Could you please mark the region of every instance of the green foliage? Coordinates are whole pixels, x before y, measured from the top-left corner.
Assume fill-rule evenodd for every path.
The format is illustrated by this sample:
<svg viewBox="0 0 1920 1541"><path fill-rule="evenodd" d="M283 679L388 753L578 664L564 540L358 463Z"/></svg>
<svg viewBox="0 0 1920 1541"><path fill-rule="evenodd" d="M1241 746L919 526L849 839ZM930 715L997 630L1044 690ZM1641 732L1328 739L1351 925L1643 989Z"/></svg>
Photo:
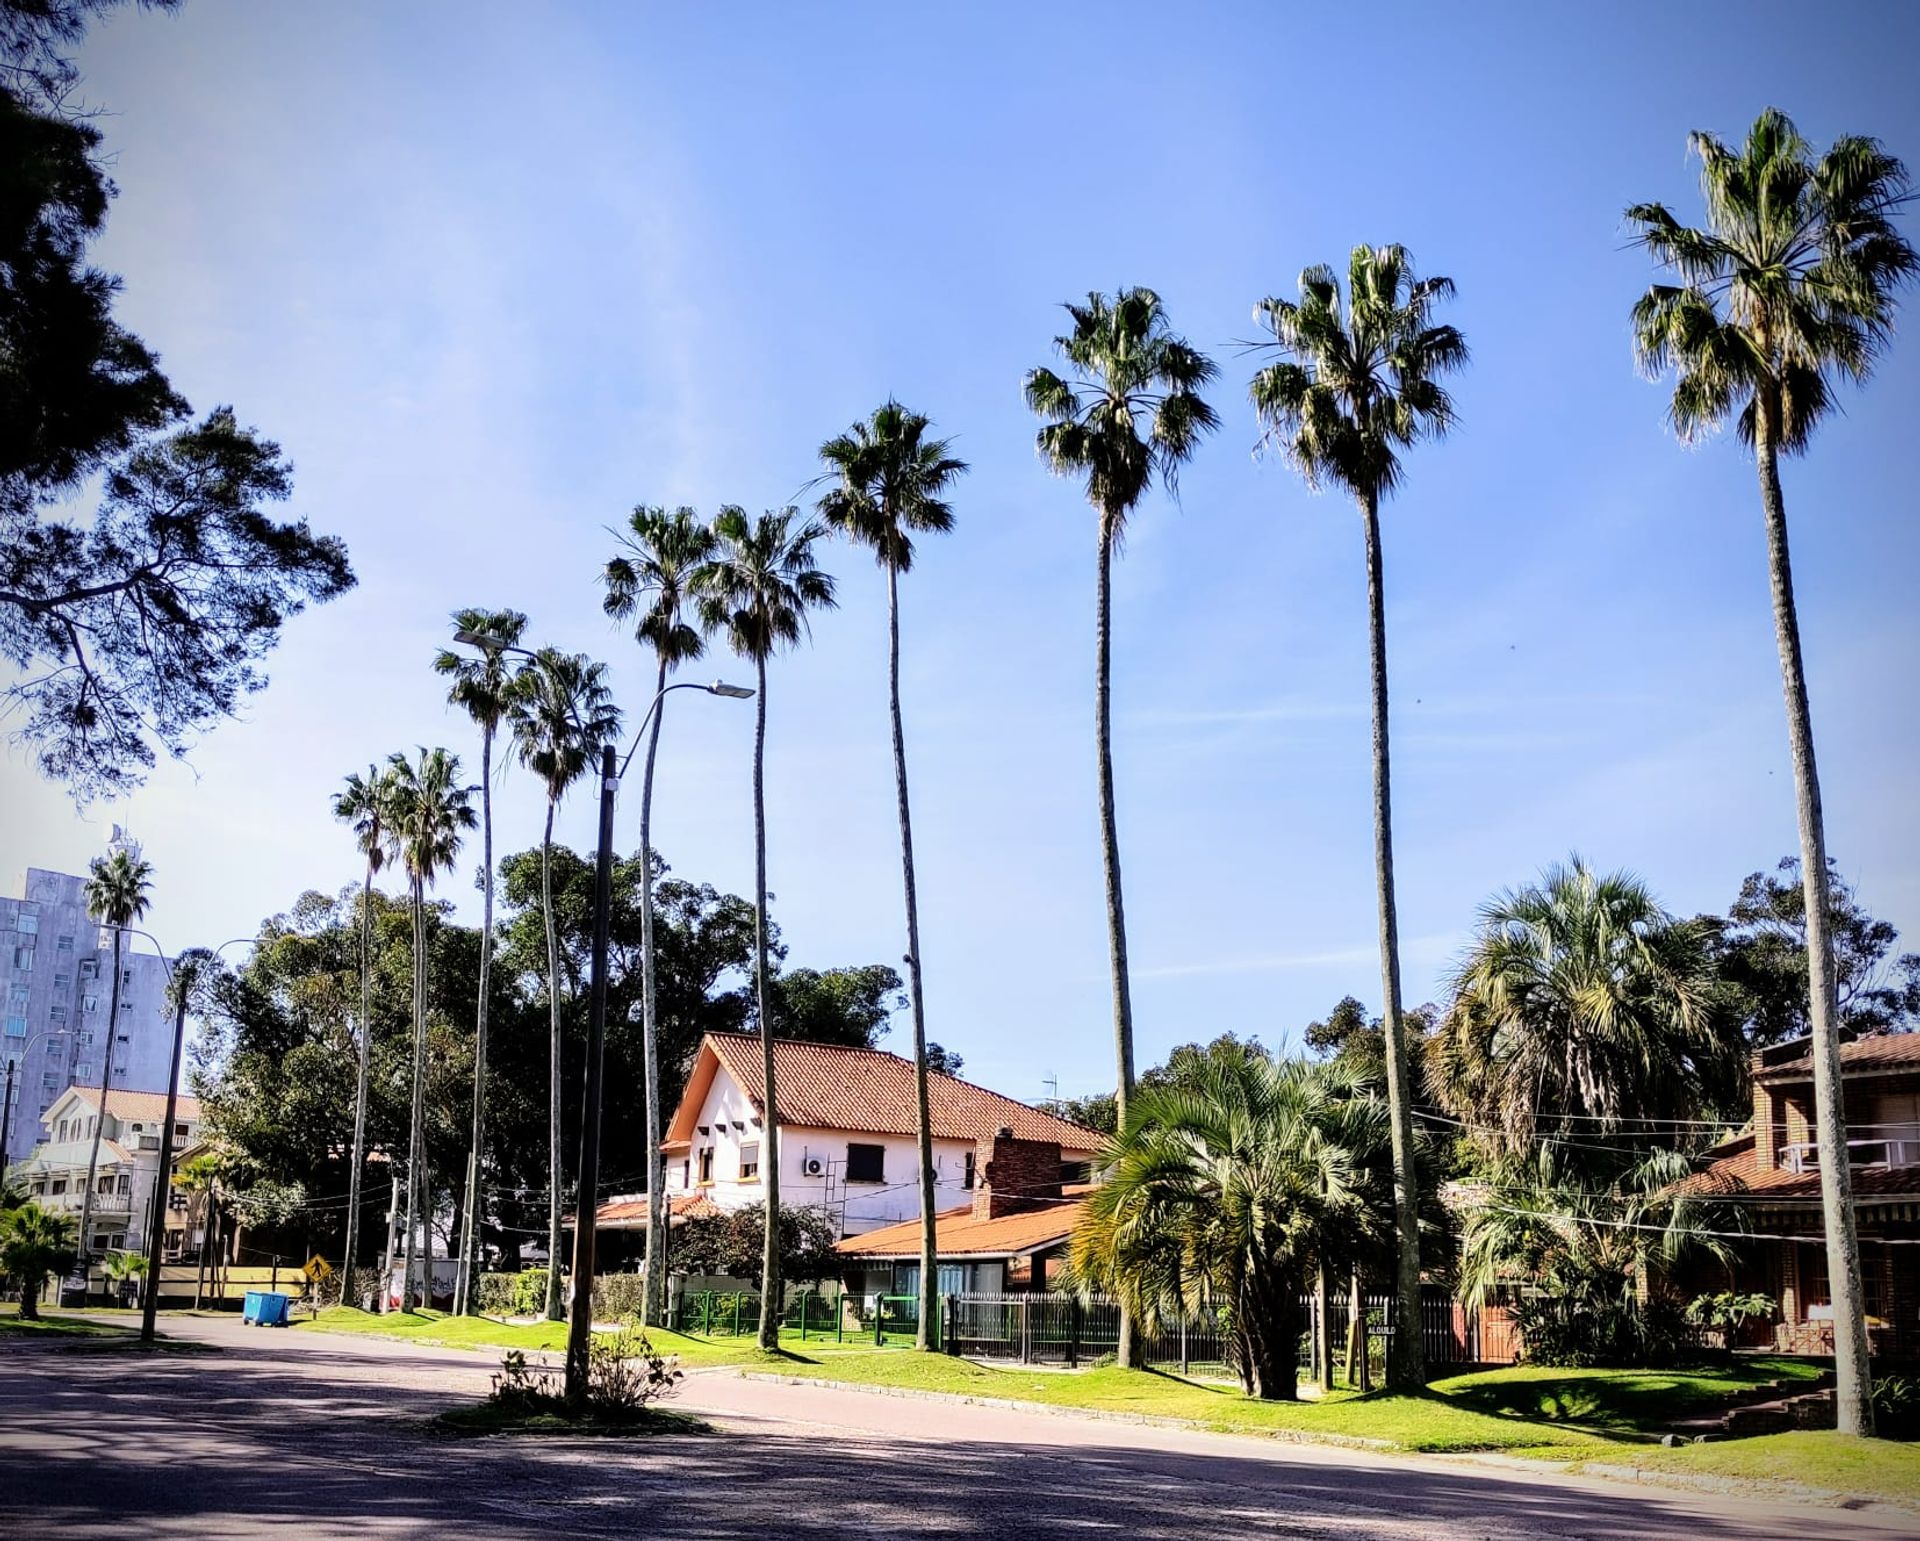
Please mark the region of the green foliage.
<svg viewBox="0 0 1920 1541"><path fill-rule="evenodd" d="M1736 1331L1751 1321L1771 1321L1779 1312L1779 1302L1770 1294L1723 1291L1698 1296L1687 1303L1684 1314L1686 1322L1691 1326Z"/></svg>
<svg viewBox="0 0 1920 1541"><path fill-rule="evenodd" d="M1391 1231L1390 1195L1377 1177L1388 1157L1385 1102L1348 1069L1323 1062L1273 1060L1239 1045L1236 1050L1194 1057L1174 1083L1141 1087L1123 1128L1100 1158L1106 1180L1094 1190L1071 1244L1071 1268L1080 1284L1117 1294L1151 1331L1163 1320L1210 1310L1224 1312L1231 1326L1231 1359L1247 1393L1263 1398L1294 1397L1302 1293L1316 1266L1344 1269Z"/></svg>
<svg viewBox="0 0 1920 1541"><path fill-rule="evenodd" d="M1876 1431L1884 1437L1909 1438L1920 1432L1920 1377L1903 1374L1887 1374L1876 1377L1872 1389L1872 1399L1876 1422Z"/></svg>
<svg viewBox="0 0 1920 1541"><path fill-rule="evenodd" d="M798 522L798 510L791 507L767 512L753 520L740 506L725 505L711 525L715 541L712 556L691 578L702 627L723 634L739 657L762 664L781 648L797 644L808 631L810 611L836 608L834 578L819 569L815 547L827 536L826 526L816 521Z"/></svg>
<svg viewBox="0 0 1920 1541"><path fill-rule="evenodd" d="M475 1297L476 1306L479 1313L486 1316L501 1317L515 1314L515 1295L519 1273L485 1272L480 1275Z"/></svg>
<svg viewBox="0 0 1920 1541"><path fill-rule="evenodd" d="M1625 1285L1595 1276L1584 1279L1558 1293L1523 1297L1512 1305L1512 1318L1523 1340L1527 1363L1556 1367L1658 1367L1672 1364L1692 1346L1692 1336L1679 1306L1664 1297L1635 1298L1630 1282Z"/></svg>
<svg viewBox="0 0 1920 1541"><path fill-rule="evenodd" d="M1023 386L1028 407L1046 421L1036 436L1037 449L1054 474L1083 474L1089 502L1099 512L1102 547L1116 549L1123 537L1127 517L1157 477L1170 491L1204 435L1218 427L1218 416L1199 393L1219 372L1213 362L1172 331L1160 296L1151 289L1135 286L1112 295L1089 293L1084 303L1064 305L1072 326L1053 343L1069 370L1064 376L1044 366L1030 371Z"/></svg>
<svg viewBox="0 0 1920 1541"><path fill-rule="evenodd" d="M613 1333L595 1333L589 1343L587 1380L582 1406L570 1409L561 1395L559 1371L529 1365L523 1350L510 1350L504 1357L489 1400L496 1408L523 1417L546 1415L619 1423L642 1416L652 1402L671 1394L683 1377L675 1359L658 1353L644 1331L630 1324Z"/></svg>
<svg viewBox="0 0 1920 1541"><path fill-rule="evenodd" d="M1738 1107L1742 1082L1739 1046L1725 1024L1706 926L1666 915L1642 882L1626 873L1599 875L1578 859L1549 869L1538 884L1503 893L1483 908L1477 939L1452 980L1451 1001L1426 1053L1429 1083L1444 1108L1465 1124L1470 1138L1493 1160L1525 1156L1541 1140L1554 1141L1560 1162L1610 1169L1632 1164L1636 1151L1672 1142L1669 1132L1650 1133L1647 1120L1689 1120Z"/></svg>
<svg viewBox="0 0 1920 1541"><path fill-rule="evenodd" d="M700 628L690 623L693 576L714 554L715 536L692 508L682 506L670 512L661 507L636 506L630 514L627 533L619 537L624 551L608 561L603 574L603 610L611 619L633 621L636 640L653 651L663 672L702 656L706 640Z"/></svg>
<svg viewBox="0 0 1920 1541"><path fill-rule="evenodd" d="M1810 1029L1805 897L1797 858L1783 858L1773 874L1754 872L1746 878L1726 918L1705 918L1715 931L1717 963L1730 1006L1749 1045L1756 1048L1805 1035ZM1859 904L1854 889L1829 862L1829 914L1837 993L1842 1026L1861 1034L1910 1030L1920 1023L1920 953L1894 954L1900 934L1891 923L1873 917Z"/></svg>
<svg viewBox="0 0 1920 1541"><path fill-rule="evenodd" d="M1702 131L1690 135L1689 148L1699 159L1707 225L1688 228L1658 202L1633 205L1624 215L1643 249L1679 283L1651 285L1632 312L1636 350L1650 377L1676 372L1669 421L1680 436L1689 440L1714 429L1735 413L1742 442L1791 453L1805 449L1816 423L1832 409L1834 377L1863 381L1893 330L1893 291L1920 271L1920 258L1893 222L1911 186L1905 168L1874 139L1844 135L1819 159L1786 114L1771 106L1761 113L1738 148Z"/></svg>
<svg viewBox="0 0 1920 1541"><path fill-rule="evenodd" d="M720 1215L691 1220L674 1234L671 1257L675 1272L747 1279L759 1279L764 1241L765 1205L757 1202ZM778 1232L781 1278L797 1283L816 1281L838 1274L839 1258L834 1249L839 1231L825 1211L814 1206L781 1206Z"/></svg>
<svg viewBox="0 0 1920 1541"><path fill-rule="evenodd" d="M31 1321L38 1318L38 1299L48 1275L63 1272L74 1260L74 1221L30 1201L0 1213L0 1271L20 1292L20 1317Z"/></svg>
<svg viewBox="0 0 1920 1541"><path fill-rule="evenodd" d="M644 1276L637 1272L597 1274L593 1282L591 1310L594 1322L604 1322L639 1317L644 1311Z"/></svg>
<svg viewBox="0 0 1920 1541"><path fill-rule="evenodd" d="M520 1317L539 1316L545 1311L547 1292L548 1269L541 1267L528 1267L512 1277L509 1314Z"/></svg>
<svg viewBox="0 0 1920 1541"><path fill-rule="evenodd" d="M1269 297L1256 306L1256 318L1269 327L1279 359L1255 373L1249 394L1267 435L1312 488L1329 480L1370 507L1400 480L1399 452L1424 438L1441 436L1454 424L1453 400L1438 380L1466 365L1468 349L1457 328L1431 321L1436 302L1453 297L1454 283L1446 277L1417 278L1405 247L1360 245L1350 252L1345 304L1333 268L1318 264L1300 273L1298 302Z"/></svg>
<svg viewBox="0 0 1920 1541"><path fill-rule="evenodd" d="M838 484L821 497L818 511L827 524L853 542L871 548L880 565L901 574L911 569L914 533L945 533L953 528L953 513L945 494L968 467L949 453L951 441L926 437L931 419L890 400L865 420L822 445L819 457Z"/></svg>

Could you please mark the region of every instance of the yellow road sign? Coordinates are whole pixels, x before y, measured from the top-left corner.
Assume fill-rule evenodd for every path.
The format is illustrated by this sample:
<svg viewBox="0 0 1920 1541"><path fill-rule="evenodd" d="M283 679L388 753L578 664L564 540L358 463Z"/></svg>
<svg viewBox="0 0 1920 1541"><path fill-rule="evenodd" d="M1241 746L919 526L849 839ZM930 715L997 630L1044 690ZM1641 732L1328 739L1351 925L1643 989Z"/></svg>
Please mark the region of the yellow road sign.
<svg viewBox="0 0 1920 1541"><path fill-rule="evenodd" d="M316 1254L308 1260L301 1270L310 1280L318 1281L330 1276L334 1270L322 1257Z"/></svg>

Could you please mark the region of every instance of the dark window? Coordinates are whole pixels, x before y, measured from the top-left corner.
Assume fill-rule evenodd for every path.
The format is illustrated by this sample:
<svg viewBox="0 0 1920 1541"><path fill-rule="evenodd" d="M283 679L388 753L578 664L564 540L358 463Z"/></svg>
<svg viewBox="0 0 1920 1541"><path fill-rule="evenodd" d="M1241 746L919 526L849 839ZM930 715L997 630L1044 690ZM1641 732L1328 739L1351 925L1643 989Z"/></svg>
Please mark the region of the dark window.
<svg viewBox="0 0 1920 1541"><path fill-rule="evenodd" d="M971 1149L965 1152L964 1163L963 1188L972 1189L976 1184L976 1168L977 1152Z"/></svg>
<svg viewBox="0 0 1920 1541"><path fill-rule="evenodd" d="M1065 1185L1086 1184L1090 1179L1090 1163L1082 1162L1063 1162L1061 1166L1060 1181Z"/></svg>
<svg viewBox="0 0 1920 1541"><path fill-rule="evenodd" d="M691 1185L691 1159L683 1160L682 1183L683 1188Z"/></svg>
<svg viewBox="0 0 1920 1541"><path fill-rule="evenodd" d="M714 1152L712 1147L705 1147L699 1153L699 1181L704 1184L713 1182L713 1160Z"/></svg>
<svg viewBox="0 0 1920 1541"><path fill-rule="evenodd" d="M756 1178L758 1174L760 1151L759 1143L743 1143L740 1152L740 1179L744 1181Z"/></svg>
<svg viewBox="0 0 1920 1541"><path fill-rule="evenodd" d="M884 1181L884 1147L879 1145L849 1143L847 1150L846 1180L850 1182L879 1183Z"/></svg>

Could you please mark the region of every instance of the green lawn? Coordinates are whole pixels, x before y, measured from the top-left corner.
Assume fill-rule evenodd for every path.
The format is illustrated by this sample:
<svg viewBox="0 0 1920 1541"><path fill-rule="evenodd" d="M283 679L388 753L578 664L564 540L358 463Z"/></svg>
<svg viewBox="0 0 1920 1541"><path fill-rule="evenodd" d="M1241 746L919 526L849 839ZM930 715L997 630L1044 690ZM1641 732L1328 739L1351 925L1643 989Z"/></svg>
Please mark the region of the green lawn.
<svg viewBox="0 0 1920 1541"><path fill-rule="evenodd" d="M347 1307L325 1309L313 1320L294 1323L298 1330L399 1337L430 1344L482 1350L565 1351L567 1328L564 1322L506 1323L484 1317L457 1317L438 1312L374 1314ZM759 1351L751 1336L707 1338L654 1328L648 1335L660 1353L677 1356L684 1368L735 1365L781 1366L787 1359ZM804 1342L796 1331L782 1334L789 1351L806 1355L803 1366L815 1357L875 1351L867 1341L839 1344L816 1334ZM882 1356L910 1357L897 1350L886 1350Z"/></svg>
<svg viewBox="0 0 1920 1541"><path fill-rule="evenodd" d="M1819 1378L1820 1367L1802 1360L1757 1357L1706 1370L1679 1371L1574 1369L1519 1366L1449 1378L1433 1383L1433 1390L1480 1412L1586 1425L1616 1431L1650 1431L1688 1416L1710 1414L1738 1396L1761 1393L1772 1381L1786 1382L1790 1388Z"/></svg>
<svg viewBox="0 0 1920 1541"><path fill-rule="evenodd" d="M19 1337L73 1336L80 1337L125 1337L132 1330L124 1321L112 1322L70 1314L43 1310L38 1320L21 1319L16 1305L0 1310L0 1336Z"/></svg>
<svg viewBox="0 0 1920 1541"><path fill-rule="evenodd" d="M1638 1448L1610 1459L1648 1471L1714 1477L1759 1483L1788 1481L1860 1497L1869 1497L1920 1509L1920 1443L1856 1439L1829 1431L1799 1431L1671 1449Z"/></svg>

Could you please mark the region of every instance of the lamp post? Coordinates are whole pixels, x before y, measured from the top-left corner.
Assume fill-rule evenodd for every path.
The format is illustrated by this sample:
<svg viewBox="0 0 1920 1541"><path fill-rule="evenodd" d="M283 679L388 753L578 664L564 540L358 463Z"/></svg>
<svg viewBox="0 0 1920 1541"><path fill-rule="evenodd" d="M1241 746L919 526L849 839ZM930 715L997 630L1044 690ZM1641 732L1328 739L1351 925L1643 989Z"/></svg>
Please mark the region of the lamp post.
<svg viewBox="0 0 1920 1541"><path fill-rule="evenodd" d="M689 688L732 699L751 699L754 690L717 680L707 685L685 682L666 685L656 695L641 720L626 757L617 764L614 744L603 743L600 753L600 791L591 959L589 1034L583 1080L583 1106L565 1372L565 1397L577 1407L586 1391L591 1331L591 1294L594 1266L601 1107L601 1079L605 1032L615 794L650 720L668 692ZM454 633L454 641L486 651L514 652L533 659L538 655L524 648L503 644L484 633L461 629Z"/></svg>

